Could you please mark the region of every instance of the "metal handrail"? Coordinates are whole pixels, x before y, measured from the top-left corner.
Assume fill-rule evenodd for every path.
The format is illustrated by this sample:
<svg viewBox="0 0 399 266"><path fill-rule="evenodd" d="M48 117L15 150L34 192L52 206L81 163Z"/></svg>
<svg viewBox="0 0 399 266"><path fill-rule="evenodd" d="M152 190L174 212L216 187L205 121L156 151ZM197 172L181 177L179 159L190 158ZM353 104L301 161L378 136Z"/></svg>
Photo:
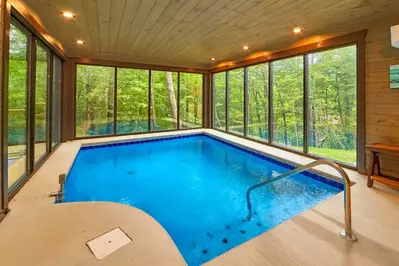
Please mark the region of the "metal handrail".
<svg viewBox="0 0 399 266"><path fill-rule="evenodd" d="M331 161L324 159L319 160L309 164L298 167L293 170L255 185L248 188L246 195L249 214L248 215L248 220L252 219L252 208L250 199L250 195L252 191L263 186L277 181L282 179L299 173L319 165L326 165L330 166L339 172L344 182L344 199L345 221L345 229L341 230L340 235L349 241L357 241L357 236L353 233L352 229L351 220L351 183L349 178L346 172L337 164Z"/></svg>

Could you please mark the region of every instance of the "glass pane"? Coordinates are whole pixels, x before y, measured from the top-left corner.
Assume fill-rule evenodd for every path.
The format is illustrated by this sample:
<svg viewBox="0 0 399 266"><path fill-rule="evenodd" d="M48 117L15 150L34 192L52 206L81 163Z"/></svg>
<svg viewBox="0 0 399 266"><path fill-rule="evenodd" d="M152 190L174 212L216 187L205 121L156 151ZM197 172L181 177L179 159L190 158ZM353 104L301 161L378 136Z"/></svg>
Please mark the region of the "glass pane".
<svg viewBox="0 0 399 266"><path fill-rule="evenodd" d="M27 48L28 36L12 24L10 25L10 45L9 76L8 99L8 183L8 187L11 188L27 171L27 162L26 158L27 150L27 108L28 104L27 97L28 94L27 89L28 65L27 58Z"/></svg>
<svg viewBox="0 0 399 266"><path fill-rule="evenodd" d="M61 80L62 62L58 57L54 57L53 70L53 76L52 99L52 147L56 146L60 142L61 136L61 84Z"/></svg>
<svg viewBox="0 0 399 266"><path fill-rule="evenodd" d="M272 62L273 70L273 142L279 144L302 151L303 143L303 57L299 56L278 61Z"/></svg>
<svg viewBox="0 0 399 266"><path fill-rule="evenodd" d="M37 45L36 54L36 70L35 111L35 150L35 163L39 161L47 152L47 99L48 77L48 63L49 53L43 48L39 45Z"/></svg>
<svg viewBox="0 0 399 266"><path fill-rule="evenodd" d="M177 129L177 73L173 72L155 71L151 71L151 131L159 131Z"/></svg>
<svg viewBox="0 0 399 266"><path fill-rule="evenodd" d="M222 130L226 130L226 95L226 72L222 72L213 75L213 94L214 100L213 98L214 110L214 119L213 124L214 128L216 128Z"/></svg>
<svg viewBox="0 0 399 266"><path fill-rule="evenodd" d="M120 68L118 69L117 96L117 133L122 134L142 132L148 132L148 95L149 85L148 81L149 77L149 70L144 70Z"/></svg>
<svg viewBox="0 0 399 266"><path fill-rule="evenodd" d="M229 131L242 135L244 134L244 69L240 68L235 70L229 71L229 106L228 104L229 110Z"/></svg>
<svg viewBox="0 0 399 266"><path fill-rule="evenodd" d="M248 67L248 137L254 138L267 141L268 139L268 100L269 86L268 63Z"/></svg>
<svg viewBox="0 0 399 266"><path fill-rule="evenodd" d="M203 85L202 86L203 79L203 74L180 73L180 128L195 128L202 127L202 93Z"/></svg>
<svg viewBox="0 0 399 266"><path fill-rule="evenodd" d="M309 152L316 155L333 159L353 165L356 165L356 92L357 85L356 61L356 46L351 46L308 55L309 57L309 120L308 126L309 132Z"/></svg>
<svg viewBox="0 0 399 266"><path fill-rule="evenodd" d="M114 115L113 111L114 107L114 67L79 65L77 67L76 105L76 136L79 137L93 136L106 135L110 135L114 133Z"/></svg>

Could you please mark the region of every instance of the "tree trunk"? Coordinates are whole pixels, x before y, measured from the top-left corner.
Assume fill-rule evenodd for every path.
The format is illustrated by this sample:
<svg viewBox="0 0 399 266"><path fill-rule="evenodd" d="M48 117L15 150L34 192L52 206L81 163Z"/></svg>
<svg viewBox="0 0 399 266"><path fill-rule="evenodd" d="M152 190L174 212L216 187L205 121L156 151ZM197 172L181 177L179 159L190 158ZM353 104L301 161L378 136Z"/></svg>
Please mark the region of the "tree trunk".
<svg viewBox="0 0 399 266"><path fill-rule="evenodd" d="M173 83L172 73L170 72L166 72L166 83L168 91L169 99L169 103L172 117L173 121L174 127L177 128L177 107L176 100Z"/></svg>
<svg viewBox="0 0 399 266"><path fill-rule="evenodd" d="M285 112L282 114L283 118L284 134L283 133L284 141L285 146L288 146L288 142L287 129L287 125L286 116Z"/></svg>
<svg viewBox="0 0 399 266"><path fill-rule="evenodd" d="M296 113L295 107L293 104L293 117L294 119L295 133L296 147L299 147L299 137L298 128Z"/></svg>
<svg viewBox="0 0 399 266"><path fill-rule="evenodd" d="M316 127L315 112L315 108L313 104L312 105L311 109L312 115L309 117L313 117L311 118L312 120L312 135L311 133L312 141L312 146L314 147L318 147L316 146L317 141L316 134Z"/></svg>
<svg viewBox="0 0 399 266"><path fill-rule="evenodd" d="M258 93L253 91L253 95L255 102L256 110L257 122L259 126L258 127L258 135L261 139L263 137L262 130L262 124L260 112L260 106L258 97Z"/></svg>
<svg viewBox="0 0 399 266"><path fill-rule="evenodd" d="M86 121L84 124L84 130L85 134L88 134L90 130L95 131L95 125L93 124L94 118L94 114L92 111L92 109L90 95L92 89L93 77L89 74L86 72L85 74L88 82L85 83L85 94L87 98L86 103Z"/></svg>
<svg viewBox="0 0 399 266"><path fill-rule="evenodd" d="M287 125L287 121L286 112L283 105L280 92L278 92L278 100L277 98L279 105L280 105L283 119L283 123L284 133L283 131L284 145L287 146L288 146L288 138L287 129L288 131ZM276 86L277 88L277 83Z"/></svg>

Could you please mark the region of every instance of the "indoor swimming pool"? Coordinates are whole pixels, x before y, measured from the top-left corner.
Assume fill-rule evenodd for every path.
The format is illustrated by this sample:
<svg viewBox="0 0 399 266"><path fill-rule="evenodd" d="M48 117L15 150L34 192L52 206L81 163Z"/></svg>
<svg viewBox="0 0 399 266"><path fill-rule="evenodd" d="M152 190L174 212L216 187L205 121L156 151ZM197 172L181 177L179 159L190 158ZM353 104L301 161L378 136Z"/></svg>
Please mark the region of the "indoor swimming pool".
<svg viewBox="0 0 399 266"><path fill-rule="evenodd" d="M160 223L168 232L186 261L190 265L200 265L268 230L342 191L342 184L309 172L297 175L272 183L257 190L252 193L252 203L254 215L250 221L246 219L248 212L246 198L246 190L251 186L290 170L292 166L203 134L135 141L124 143L108 144L86 147L82 147L67 178L64 202L93 201L107 201L130 205L145 211Z"/></svg>

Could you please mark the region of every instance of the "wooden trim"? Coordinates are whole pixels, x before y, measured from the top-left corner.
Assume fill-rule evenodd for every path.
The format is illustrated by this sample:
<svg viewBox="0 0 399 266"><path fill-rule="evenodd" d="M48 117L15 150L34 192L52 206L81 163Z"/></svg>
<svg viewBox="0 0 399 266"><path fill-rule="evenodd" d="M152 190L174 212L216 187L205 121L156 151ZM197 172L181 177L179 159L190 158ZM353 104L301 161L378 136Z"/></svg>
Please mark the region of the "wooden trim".
<svg viewBox="0 0 399 266"><path fill-rule="evenodd" d="M310 53L319 52L324 50L328 50L332 48L336 48L340 46L345 46L351 44L355 44L362 40L364 41L367 33L367 30L360 31L344 35L321 41L281 51L274 52L267 55L247 60L239 61L233 64L225 66L217 67L213 68L208 71L215 73L238 68L257 64L267 62L273 61L305 54Z"/></svg>
<svg viewBox="0 0 399 266"><path fill-rule="evenodd" d="M177 102L176 100L177 107L176 105L177 111L177 118L176 116L177 130L181 129L180 128L180 72L178 72L177 75Z"/></svg>
<svg viewBox="0 0 399 266"><path fill-rule="evenodd" d="M248 69L246 66L244 69L244 81L243 85L244 85L243 91L244 95L244 132L244 136L247 137L248 135Z"/></svg>
<svg viewBox="0 0 399 266"><path fill-rule="evenodd" d="M8 210L8 204L9 200L8 193L8 94L9 72L9 58L10 36L10 27L11 9L11 5L5 0L1 1L1 2L1 8L4 12L3 20L3 24L4 28L3 33L2 70L1 99L2 107L1 105L2 110L1 115L2 115L1 124L1 155L2 157L0 161L1 176L0 177L0 222Z"/></svg>
<svg viewBox="0 0 399 266"><path fill-rule="evenodd" d="M164 71L177 72L196 73L200 73L204 74L209 72L205 69L191 68L179 67L169 66L157 65L145 64L135 63L116 61L103 60L99 59L81 58L72 57L68 59L76 64L87 65L105 66L114 67L129 68L140 69L153 70Z"/></svg>
<svg viewBox="0 0 399 266"><path fill-rule="evenodd" d="M208 111L210 107L209 102L209 95L206 90L208 82L208 74L203 74L202 77L202 126L203 128L207 128L209 124L208 121L209 116L208 115L207 111Z"/></svg>
<svg viewBox="0 0 399 266"><path fill-rule="evenodd" d="M212 74L210 73L208 73L204 75L207 76L207 91L209 95L209 99L207 111L208 111L208 116L209 122L208 120L207 128L213 128L214 126L214 83L214 79Z"/></svg>
<svg viewBox="0 0 399 266"><path fill-rule="evenodd" d="M69 128L70 132L73 132L73 140L76 139L76 118L77 104L76 106L77 99L76 101L77 95L77 64L76 64L72 62L70 63L74 66L73 69L72 74L73 72L73 97L72 95L73 100L71 103L71 111L73 107L72 117L73 115L73 124L71 124Z"/></svg>
<svg viewBox="0 0 399 266"><path fill-rule="evenodd" d="M151 92L152 75L151 70L149 70L148 73L149 77L148 75L148 126L147 131L150 132L151 132L151 122L152 114L151 110L152 106L151 104L152 90Z"/></svg>
<svg viewBox="0 0 399 266"><path fill-rule="evenodd" d="M36 52L37 40L35 36L31 35L29 38L28 50L29 52L28 61L28 115L27 138L27 153L28 173L32 172L35 168L35 155L34 157L35 151L35 112L36 78Z"/></svg>
<svg viewBox="0 0 399 266"><path fill-rule="evenodd" d="M114 82L113 105L113 134L116 135L117 135L117 121L118 123L117 116L117 93L118 75L118 70L116 66L114 69Z"/></svg>
<svg viewBox="0 0 399 266"><path fill-rule="evenodd" d="M47 117L47 129L48 127L47 134L48 134L47 141L48 145L47 149L47 153L48 155L51 151L52 147L53 119L52 113L53 109L53 99L54 79L54 54L50 52L48 54L48 61L49 59L48 68L48 79L47 108L48 112Z"/></svg>
<svg viewBox="0 0 399 266"><path fill-rule="evenodd" d="M270 146L273 142L273 127L274 125L273 120L274 118L273 113L274 108L273 110L273 64L269 62L268 65L268 84L269 88L268 95L269 98L268 103L268 144L270 144Z"/></svg>
<svg viewBox="0 0 399 266"><path fill-rule="evenodd" d="M31 32L53 52L57 55L63 60L65 60L67 56L66 57L66 53L63 48L53 41L49 40L50 39L43 37L45 36L49 36L49 34L43 27L31 14L27 13L23 13L18 10L15 6L12 6L11 11L11 15L16 18L19 22Z"/></svg>
<svg viewBox="0 0 399 266"><path fill-rule="evenodd" d="M365 49L365 38L361 38L357 40L357 64L356 68L357 74L357 97L356 95L357 103L357 145L356 149L357 153L357 162L356 162L359 173L366 173L366 151L365 147L366 137L366 121L365 116L366 110L365 104L366 100L365 91L365 64L366 66L365 59L366 54Z"/></svg>
<svg viewBox="0 0 399 266"><path fill-rule="evenodd" d="M303 151L306 155L307 154L309 150L308 143L308 132L309 126L308 128L309 114L309 67L308 54L303 55Z"/></svg>
<svg viewBox="0 0 399 266"><path fill-rule="evenodd" d="M224 131L228 132L229 130L229 71L226 71L225 74L225 117L226 121L225 122L225 126L226 130Z"/></svg>

